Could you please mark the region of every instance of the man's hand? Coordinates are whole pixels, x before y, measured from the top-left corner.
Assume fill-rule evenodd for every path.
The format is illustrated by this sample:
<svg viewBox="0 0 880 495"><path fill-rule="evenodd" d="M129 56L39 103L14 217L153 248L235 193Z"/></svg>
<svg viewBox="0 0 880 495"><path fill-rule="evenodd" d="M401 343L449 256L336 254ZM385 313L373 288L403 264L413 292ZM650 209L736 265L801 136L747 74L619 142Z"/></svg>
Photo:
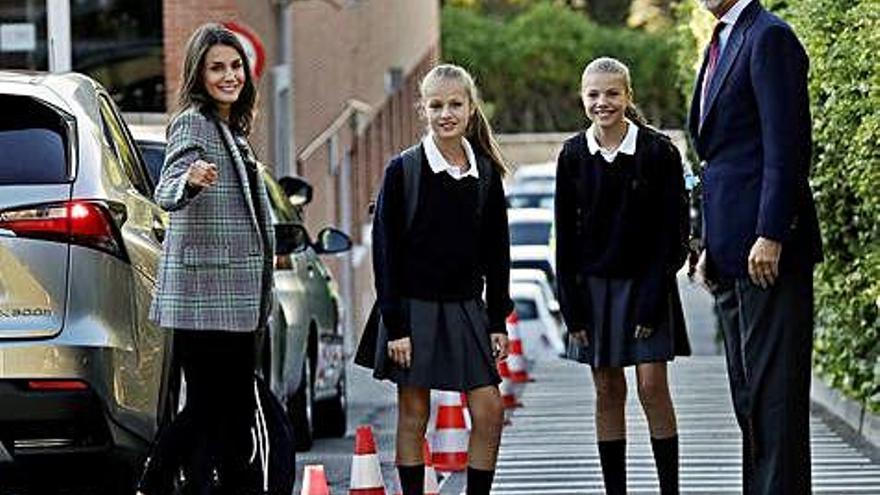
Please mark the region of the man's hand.
<svg viewBox="0 0 880 495"><path fill-rule="evenodd" d="M588 332L586 329L577 329L569 332L572 341L577 345L586 347L585 346L589 345L589 341Z"/></svg>
<svg viewBox="0 0 880 495"><path fill-rule="evenodd" d="M393 362L404 369L410 369L412 357L412 346L410 337L406 337L390 341L387 343L388 355Z"/></svg>
<svg viewBox="0 0 880 495"><path fill-rule="evenodd" d="M507 358L508 354L509 342L508 335L504 333L492 333L490 337L492 353L496 360L502 360Z"/></svg>
<svg viewBox="0 0 880 495"><path fill-rule="evenodd" d="M218 169L215 164L206 162L202 160L197 160L191 164L187 172L187 183L194 187L203 188L212 186L217 182L218 176Z"/></svg>
<svg viewBox="0 0 880 495"><path fill-rule="evenodd" d="M694 275L692 279L711 293L716 289L716 282L707 276L707 253L705 249L701 251L701 252L694 268Z"/></svg>
<svg viewBox="0 0 880 495"><path fill-rule="evenodd" d="M779 273L779 262L782 246L780 242L774 241L763 237L759 237L751 249L748 259L748 272L751 279L755 284L765 289L773 285L778 277Z"/></svg>

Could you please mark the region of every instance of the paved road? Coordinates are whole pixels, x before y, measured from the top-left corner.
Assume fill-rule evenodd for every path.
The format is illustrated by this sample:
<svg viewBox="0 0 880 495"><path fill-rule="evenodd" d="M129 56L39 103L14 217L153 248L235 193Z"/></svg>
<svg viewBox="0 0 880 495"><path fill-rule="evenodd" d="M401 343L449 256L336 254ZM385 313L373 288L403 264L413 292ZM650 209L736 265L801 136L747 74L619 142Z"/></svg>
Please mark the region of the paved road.
<svg viewBox="0 0 880 495"><path fill-rule="evenodd" d="M504 430L494 495L563 494L567 495L603 493L600 469L592 420L593 394L591 381L585 368L573 363L558 361L538 365L533 374L536 380L528 386L521 399L525 406L513 415L513 425ZM740 436L730 404L723 358L715 356L678 359L671 369L673 392L678 414L681 442L681 493L701 493L708 494L741 493ZM816 410L811 420L813 460L814 493L842 494L857 493L880 494L880 456L866 449L861 449L829 426L834 424ZM631 393L627 409L627 421L630 426L628 450L628 477L630 493L659 493L646 423L635 395ZM634 391L633 374L629 372L630 390Z"/></svg>

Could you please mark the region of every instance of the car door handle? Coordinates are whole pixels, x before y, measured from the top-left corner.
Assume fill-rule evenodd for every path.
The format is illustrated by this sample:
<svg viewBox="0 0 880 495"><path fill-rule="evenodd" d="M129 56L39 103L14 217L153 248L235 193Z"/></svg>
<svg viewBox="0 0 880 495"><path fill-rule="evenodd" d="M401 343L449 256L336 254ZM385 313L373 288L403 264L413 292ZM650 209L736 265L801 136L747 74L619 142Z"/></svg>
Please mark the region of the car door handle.
<svg viewBox="0 0 880 495"><path fill-rule="evenodd" d="M154 217L152 221L152 225L151 229L155 237L160 243L164 242L166 231L164 225L159 218Z"/></svg>

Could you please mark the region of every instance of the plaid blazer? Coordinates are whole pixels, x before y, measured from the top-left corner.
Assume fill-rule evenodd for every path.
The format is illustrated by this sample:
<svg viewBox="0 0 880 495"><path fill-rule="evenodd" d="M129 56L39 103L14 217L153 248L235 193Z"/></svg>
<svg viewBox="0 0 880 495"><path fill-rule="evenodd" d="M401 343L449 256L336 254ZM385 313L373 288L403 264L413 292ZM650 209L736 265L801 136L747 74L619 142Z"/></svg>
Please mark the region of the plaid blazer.
<svg viewBox="0 0 880 495"><path fill-rule="evenodd" d="M269 215L269 201L259 170L256 175L259 204L253 202L244 160L228 125L191 107L182 112L170 123L167 133L166 157L155 193L155 199L159 206L170 213L170 224L166 234L157 276L157 289L150 311L150 319L163 328L203 330L252 331L265 324L272 304L272 275L274 256L274 232ZM214 186L192 193L185 187L187 169L197 158L215 164L220 174ZM259 223L267 236L263 240ZM255 208L261 208L261 216Z"/></svg>

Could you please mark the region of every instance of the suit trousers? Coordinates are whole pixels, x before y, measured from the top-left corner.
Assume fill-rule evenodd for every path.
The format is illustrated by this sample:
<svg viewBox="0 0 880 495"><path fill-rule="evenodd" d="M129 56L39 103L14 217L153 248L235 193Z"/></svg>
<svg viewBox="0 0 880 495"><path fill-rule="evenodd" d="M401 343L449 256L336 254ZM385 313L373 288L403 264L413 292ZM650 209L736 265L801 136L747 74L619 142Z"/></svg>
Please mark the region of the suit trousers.
<svg viewBox="0 0 880 495"><path fill-rule="evenodd" d="M748 495L759 494L789 495L809 494L811 489L811 469L809 427L809 412L813 326L813 296L812 263L799 266L786 266L773 286L763 289L746 278L720 280L716 294L716 305L724 338L729 379L735 413L743 436L743 492Z"/></svg>

